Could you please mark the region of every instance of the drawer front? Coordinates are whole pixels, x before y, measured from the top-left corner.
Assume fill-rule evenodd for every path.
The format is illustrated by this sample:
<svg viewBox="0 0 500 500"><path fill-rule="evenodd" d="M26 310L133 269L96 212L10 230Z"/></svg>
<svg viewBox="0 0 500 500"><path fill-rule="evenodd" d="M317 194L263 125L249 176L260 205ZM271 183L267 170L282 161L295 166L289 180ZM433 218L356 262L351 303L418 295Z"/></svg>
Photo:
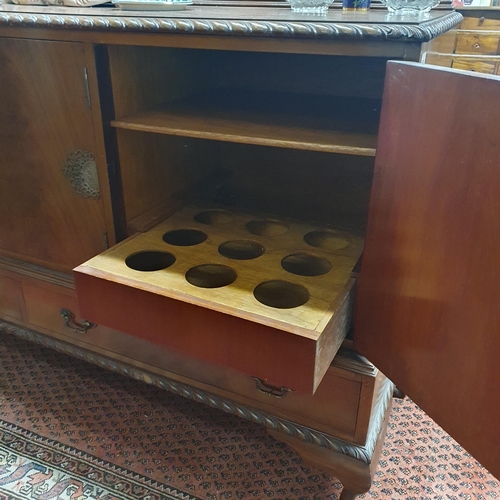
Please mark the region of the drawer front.
<svg viewBox="0 0 500 500"><path fill-rule="evenodd" d="M370 412L370 398L366 398L366 386L372 387L371 377L353 372L341 365L329 367L319 387L313 396L297 392L284 392L281 397L269 395L270 388L239 372L185 356L178 352L167 349L130 335L100 326L78 333L68 328L60 314L62 307L75 313L75 320L82 323L75 298L70 290L61 288L60 293L36 285L23 283L28 319L31 325L63 335L66 341L92 351L97 348L104 349L106 356L161 374L173 379L262 410L274 415L291 420L349 441L355 441L358 434L365 435L357 429L360 406L364 404L363 413Z"/></svg>
<svg viewBox="0 0 500 500"><path fill-rule="evenodd" d="M66 325L64 319L61 314L61 310L66 309L75 315L71 325L77 328L75 321L81 323L85 320L79 318L77 300L72 291L68 289L61 289L60 293L53 290L49 290L37 285L26 283L22 283L22 287L25 300L27 315L27 321L32 325L64 335L76 336L80 338L82 334L76 332Z"/></svg>
<svg viewBox="0 0 500 500"><path fill-rule="evenodd" d="M500 34L481 34L469 32L462 32L457 35L457 41L455 51L458 54L474 54L493 55L498 53L498 49L500 38Z"/></svg>
<svg viewBox="0 0 500 500"><path fill-rule="evenodd" d="M500 19L487 19L483 17L465 17L462 22L460 26L462 30L485 30L500 31Z"/></svg>
<svg viewBox="0 0 500 500"><path fill-rule="evenodd" d="M493 74L498 63L494 61L487 61L477 60L466 58L454 58L452 64L452 68L477 72L489 74Z"/></svg>
<svg viewBox="0 0 500 500"><path fill-rule="evenodd" d="M23 320L23 301L21 285L16 281L6 277L0 276L0 317L7 319Z"/></svg>
<svg viewBox="0 0 500 500"><path fill-rule="evenodd" d="M111 329L95 324L90 328L85 328L86 319L81 316L75 294L73 290L61 287L48 289L41 284L22 283L22 288L25 299L27 322L35 329L40 328L44 331L52 332L64 336L63 340L91 350L98 348L109 352L109 356L113 357L115 355L128 357L130 362L137 360L155 366L166 368L163 362L164 350L152 349L150 344L141 340ZM64 309L71 313L72 317L68 324L60 312Z"/></svg>
<svg viewBox="0 0 500 500"><path fill-rule="evenodd" d="M426 53L425 58L424 64L445 67L451 67L453 58L452 54L444 54L430 53Z"/></svg>
<svg viewBox="0 0 500 500"><path fill-rule="evenodd" d="M81 273L75 273L75 281L79 298L79 308L83 316L95 322L183 353L193 357L258 377L275 386L284 386L293 390L313 394L321 379L317 381L316 376L320 369L322 379L350 326L354 296L354 286L349 288L336 314L337 320L332 327L332 335L337 345L332 353L328 344L323 348L312 340L200 307ZM319 359L317 350L329 357ZM329 363L323 368L320 364Z"/></svg>
<svg viewBox="0 0 500 500"><path fill-rule="evenodd" d="M310 394L314 393L350 328L355 287L352 273L362 250L362 238L338 231L288 219L266 219L251 213L189 205L147 232L136 235L76 268L74 276L81 314L92 321L183 353L189 356L255 376L271 384Z"/></svg>

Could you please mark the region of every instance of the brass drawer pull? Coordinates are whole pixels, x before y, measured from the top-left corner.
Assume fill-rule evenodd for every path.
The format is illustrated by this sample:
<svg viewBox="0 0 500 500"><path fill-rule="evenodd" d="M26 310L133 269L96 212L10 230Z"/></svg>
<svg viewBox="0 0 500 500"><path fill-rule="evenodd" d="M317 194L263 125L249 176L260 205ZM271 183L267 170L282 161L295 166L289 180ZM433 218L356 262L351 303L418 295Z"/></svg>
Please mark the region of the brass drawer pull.
<svg viewBox="0 0 500 500"><path fill-rule="evenodd" d="M77 333L86 333L89 329L97 327L97 325L89 321L85 320L81 324L75 321L75 315L69 310L64 308L60 310L60 314L63 318L66 326Z"/></svg>
<svg viewBox="0 0 500 500"><path fill-rule="evenodd" d="M252 377L256 384L256 389L260 392L268 396L279 398L284 398L291 389L284 387L278 387L266 384L265 382L260 379L256 377Z"/></svg>

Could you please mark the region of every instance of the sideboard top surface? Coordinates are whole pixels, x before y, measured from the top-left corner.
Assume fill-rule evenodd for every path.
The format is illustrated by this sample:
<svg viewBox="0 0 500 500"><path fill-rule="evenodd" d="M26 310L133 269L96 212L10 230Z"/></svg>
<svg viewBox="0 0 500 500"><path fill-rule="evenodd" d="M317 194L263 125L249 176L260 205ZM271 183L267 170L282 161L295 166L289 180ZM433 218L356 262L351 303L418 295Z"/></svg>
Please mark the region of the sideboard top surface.
<svg viewBox="0 0 500 500"><path fill-rule="evenodd" d="M344 13L339 9L331 9L326 16L313 16L294 13L289 8L278 8L194 6L182 11L154 12L129 12L106 8L78 8L51 6L41 6L0 4L0 27L57 28L91 31L121 31L151 33L226 35L250 37L264 37L381 42L427 42L457 25L463 18L458 12L434 11L425 17L409 16L390 16L387 11L375 10L362 14Z"/></svg>

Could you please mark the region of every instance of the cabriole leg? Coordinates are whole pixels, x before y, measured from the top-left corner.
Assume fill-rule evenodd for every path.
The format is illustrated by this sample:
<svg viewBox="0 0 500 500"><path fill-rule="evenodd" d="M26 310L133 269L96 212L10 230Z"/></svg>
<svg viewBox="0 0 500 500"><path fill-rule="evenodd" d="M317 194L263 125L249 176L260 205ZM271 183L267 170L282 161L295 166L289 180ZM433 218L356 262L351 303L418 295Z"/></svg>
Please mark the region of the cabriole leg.
<svg viewBox="0 0 500 500"><path fill-rule="evenodd" d="M355 498L359 494L345 488L344 487L340 496L339 500L351 500Z"/></svg>
<svg viewBox="0 0 500 500"><path fill-rule="evenodd" d="M306 464L313 466L328 473L342 482L344 489L341 495L341 500L349 500L360 494L367 492L371 486L371 471L370 464L364 462L310 443L305 442L299 439L268 429L268 433L276 439L286 443L298 453Z"/></svg>
<svg viewBox="0 0 500 500"><path fill-rule="evenodd" d="M267 428L267 432L277 440L284 442L294 449L306 463L326 472L340 481L344 487L339 500L351 500L360 494L365 493L370 489L385 437L391 406L390 402L381 415L382 422L377 434L377 441L367 462L360 459L356 459L339 452L334 451Z"/></svg>

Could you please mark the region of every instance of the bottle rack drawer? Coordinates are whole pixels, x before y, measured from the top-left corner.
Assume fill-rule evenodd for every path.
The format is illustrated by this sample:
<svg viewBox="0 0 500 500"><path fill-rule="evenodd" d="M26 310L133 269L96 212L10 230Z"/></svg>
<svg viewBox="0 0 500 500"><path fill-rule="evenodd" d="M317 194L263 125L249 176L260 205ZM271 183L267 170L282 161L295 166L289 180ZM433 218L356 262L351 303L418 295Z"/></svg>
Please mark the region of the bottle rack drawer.
<svg viewBox="0 0 500 500"><path fill-rule="evenodd" d="M90 320L204 360L235 369L262 379L270 384L308 393L314 392L344 339L350 324L355 282L352 271L361 254L363 239L346 232L283 218L272 218L258 214L191 204L150 230L132 237L75 269L75 280L81 313Z"/></svg>

